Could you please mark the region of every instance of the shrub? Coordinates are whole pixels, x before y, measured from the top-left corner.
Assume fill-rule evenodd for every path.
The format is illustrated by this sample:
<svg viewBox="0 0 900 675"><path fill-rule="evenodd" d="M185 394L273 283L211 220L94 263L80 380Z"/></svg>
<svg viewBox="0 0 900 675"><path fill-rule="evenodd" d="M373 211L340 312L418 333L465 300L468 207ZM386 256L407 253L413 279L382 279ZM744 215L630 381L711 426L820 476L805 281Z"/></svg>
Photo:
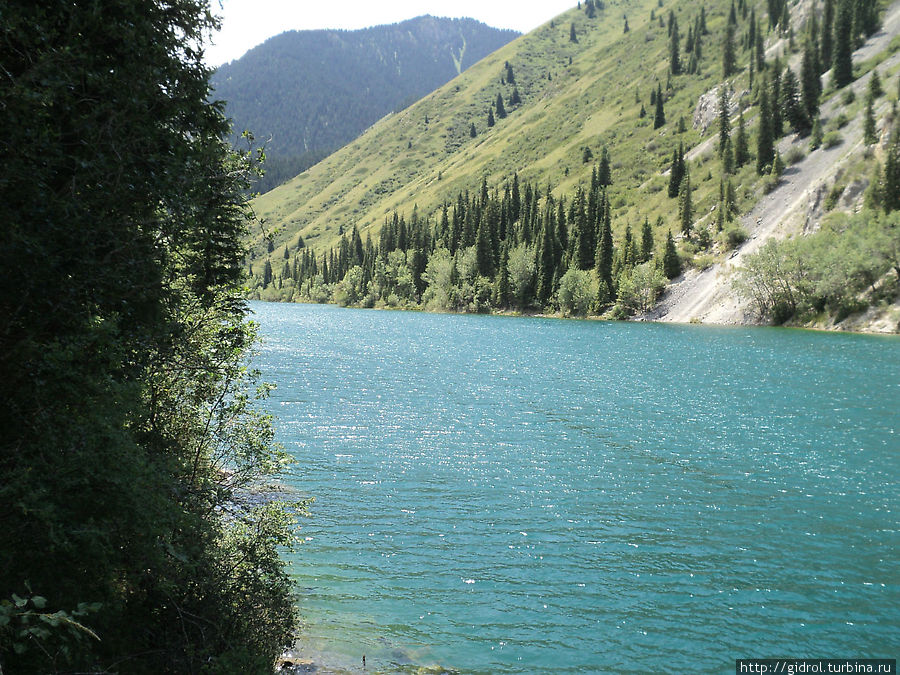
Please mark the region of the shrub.
<svg viewBox="0 0 900 675"><path fill-rule="evenodd" d="M839 145L843 142L843 138L841 134L837 131L830 131L824 135L822 140L823 144L826 149L830 149Z"/></svg>

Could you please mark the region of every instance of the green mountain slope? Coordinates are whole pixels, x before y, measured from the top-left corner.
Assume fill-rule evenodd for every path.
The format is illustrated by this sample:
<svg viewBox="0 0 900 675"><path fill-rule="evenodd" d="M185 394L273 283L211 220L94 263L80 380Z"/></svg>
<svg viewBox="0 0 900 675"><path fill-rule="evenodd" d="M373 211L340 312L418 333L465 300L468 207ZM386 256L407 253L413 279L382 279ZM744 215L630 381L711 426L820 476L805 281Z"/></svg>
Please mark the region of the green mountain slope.
<svg viewBox="0 0 900 675"><path fill-rule="evenodd" d="M259 190L268 189L293 176L352 139L384 115L412 103L518 36L516 31L495 29L472 19L454 19L423 16L403 22L352 31L328 30L288 31L270 39L217 70L212 80L216 96L227 101L227 114L233 118L237 132L251 128L259 141L265 141L270 162Z"/></svg>
<svg viewBox="0 0 900 675"><path fill-rule="evenodd" d="M668 279L689 276L738 255L747 237L775 232L801 172L804 186L823 185L842 128L865 108L884 139L881 151L844 131L863 150L840 180L889 195L898 192L900 139L891 132L897 115L883 92L865 107L845 83L837 86L827 64L833 62L851 83L880 64L886 82L896 78L899 41L892 27L875 35L881 13L875 0L712 1L699 5L676 0L662 7L658 1L623 5L586 3L510 44L403 112L383 119L360 138L292 181L256 199L254 207L266 226L253 245L251 295L267 299L331 301L368 306L429 306L438 309L594 312L620 316L649 309ZM764 228L747 220L758 200L771 193ZM885 260L858 276L884 275ZM805 163L811 130L819 150ZM872 182L872 154L885 168ZM885 213L895 208L890 200L872 199ZM827 46L843 45L825 60Z"/></svg>
<svg viewBox="0 0 900 675"><path fill-rule="evenodd" d="M415 204L426 215L462 190L476 190L484 176L494 186L517 170L522 178L543 185L548 183L561 194L588 179L593 164L583 162L585 146L597 157L603 145L610 146L616 179L613 193L621 200L664 168L679 140L691 146L700 136L689 127L685 134L675 134L678 117L689 119L698 95L720 79L718 49L705 60L699 76L679 76L674 80L665 112L673 123L654 131L651 117L639 118L641 104L651 115L650 94L658 85L666 86L668 63L667 29L649 15L655 8L662 15L655 0L635 3L610 4L593 19L575 9L504 47L418 103L379 122L363 136L303 174L256 200L255 208L268 227L280 230L276 243L288 241L299 233L316 249L335 245L340 230L377 228L391 211L409 212ZM720 0L709 4L707 19L713 45L723 29L728 5ZM491 128L487 127L488 110L500 93L510 114ZM695 4L680 2L670 6L684 26L693 21ZM506 62L512 67L516 84L503 83ZM517 106L507 102L517 87L523 102ZM623 10L627 5L629 32L623 34ZM478 136L470 138L470 125L474 124ZM573 25L578 42L569 39ZM649 210L644 196L641 210Z"/></svg>

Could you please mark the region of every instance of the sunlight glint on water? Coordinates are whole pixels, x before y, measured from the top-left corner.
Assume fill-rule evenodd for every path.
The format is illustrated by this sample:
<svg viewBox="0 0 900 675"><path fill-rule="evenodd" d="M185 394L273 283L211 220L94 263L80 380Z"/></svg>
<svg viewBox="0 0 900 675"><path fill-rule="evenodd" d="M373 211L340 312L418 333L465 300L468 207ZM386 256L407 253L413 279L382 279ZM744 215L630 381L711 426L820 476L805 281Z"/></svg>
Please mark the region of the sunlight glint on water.
<svg viewBox="0 0 900 675"><path fill-rule="evenodd" d="M467 672L659 672L689 668L697 672L733 672L735 657L896 657L900 646L900 578L897 487L900 470L900 340L770 329L731 329L347 310L330 307L252 303L266 343L256 363L278 387L268 405L277 418L278 438L299 461L293 483L316 500L302 533L308 540L294 560L308 645L356 668L367 653L369 669L398 669L438 663Z"/></svg>

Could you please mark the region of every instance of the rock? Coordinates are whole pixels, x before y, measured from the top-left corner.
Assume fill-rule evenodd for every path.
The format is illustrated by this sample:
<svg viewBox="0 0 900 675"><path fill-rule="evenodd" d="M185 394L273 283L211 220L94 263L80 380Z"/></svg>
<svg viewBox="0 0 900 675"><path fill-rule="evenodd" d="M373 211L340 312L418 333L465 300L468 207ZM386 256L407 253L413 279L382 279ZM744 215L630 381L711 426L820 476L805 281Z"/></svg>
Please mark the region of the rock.
<svg viewBox="0 0 900 675"><path fill-rule="evenodd" d="M702 135L705 135L710 126L715 122L718 116L719 85L700 96L693 112L692 125L694 129L700 129ZM732 89L729 98L729 118L733 117L738 114L739 105L750 93L746 91L735 93Z"/></svg>

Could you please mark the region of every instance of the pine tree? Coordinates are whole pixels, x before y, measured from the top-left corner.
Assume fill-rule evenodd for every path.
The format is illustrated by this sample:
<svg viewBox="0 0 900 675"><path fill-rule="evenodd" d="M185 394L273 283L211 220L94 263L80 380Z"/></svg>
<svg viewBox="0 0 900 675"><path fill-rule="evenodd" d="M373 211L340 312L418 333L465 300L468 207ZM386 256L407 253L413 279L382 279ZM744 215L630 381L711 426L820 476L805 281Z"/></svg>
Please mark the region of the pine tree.
<svg viewBox="0 0 900 675"><path fill-rule="evenodd" d="M556 270L555 246L552 218L546 218L543 224L537 259L537 269L536 298L539 304L546 305L549 301L553 291L553 282Z"/></svg>
<svg viewBox="0 0 900 675"><path fill-rule="evenodd" d="M683 143L679 143L679 148L673 151L673 155L672 164L670 170L670 178L668 188L668 197L673 198L678 197L684 175L686 169L684 159Z"/></svg>
<svg viewBox="0 0 900 675"><path fill-rule="evenodd" d="M488 112L487 126L492 128L495 124L495 120L493 112L493 108L490 108Z"/></svg>
<svg viewBox="0 0 900 675"><path fill-rule="evenodd" d="M494 277L495 270L494 255L492 246L490 228L486 214L482 214L477 230L476 241L476 263L479 274L489 279Z"/></svg>
<svg viewBox="0 0 900 675"><path fill-rule="evenodd" d="M738 128L735 136L734 151L735 164L738 169L749 161L749 147L743 113L743 110L740 110L738 118Z"/></svg>
<svg viewBox="0 0 900 675"><path fill-rule="evenodd" d="M663 99L661 87L658 83L655 99L656 97L656 104L654 122L654 129L658 129L666 124L666 122L663 104Z"/></svg>
<svg viewBox="0 0 900 675"><path fill-rule="evenodd" d="M886 213L900 209L900 127L895 127L886 152L884 171L884 180L882 193L883 197L883 207Z"/></svg>
<svg viewBox="0 0 900 675"><path fill-rule="evenodd" d="M773 140L779 139L784 135L783 126L783 117L782 110L780 106L781 96L781 79L782 75L780 59L776 57L771 73L771 82L770 80L771 92L770 97L772 117L772 126Z"/></svg>
<svg viewBox="0 0 900 675"><path fill-rule="evenodd" d="M874 98L870 91L867 96L864 120L864 143L867 145L873 145L877 142L876 127L876 122L874 112Z"/></svg>
<svg viewBox="0 0 900 675"><path fill-rule="evenodd" d="M667 236L663 258L663 273L669 279L673 279L679 276L682 271L681 260L677 252L671 230L669 230Z"/></svg>
<svg viewBox="0 0 900 675"><path fill-rule="evenodd" d="M772 112L769 100L769 88L767 79L765 76L760 88L759 119L757 134L757 174L762 175L766 173L774 157L774 142L772 126Z"/></svg>
<svg viewBox="0 0 900 675"><path fill-rule="evenodd" d="M834 27L833 60L832 64L833 68L832 79L836 88L841 88L853 81L852 57L853 45L853 0L838 0L838 4Z"/></svg>
<svg viewBox="0 0 900 675"><path fill-rule="evenodd" d="M690 237L693 226L693 216L692 189L690 181L690 174L686 170L681 186L679 194L679 220L682 232L686 238Z"/></svg>
<svg viewBox="0 0 900 675"><path fill-rule="evenodd" d="M497 113L497 117L500 119L504 119L507 115L503 102L502 95L498 92L495 105Z"/></svg>
<svg viewBox="0 0 900 675"><path fill-rule="evenodd" d="M472 139L473 138L477 137L477 131L475 126L472 122L470 127L469 134Z"/></svg>
<svg viewBox="0 0 900 675"><path fill-rule="evenodd" d="M819 55L820 69L826 69L831 66L833 58L833 37L835 8L834 4L835 0L824 0L823 18L819 40Z"/></svg>
<svg viewBox="0 0 900 675"><path fill-rule="evenodd" d="M652 255L654 244L654 240L652 228L649 222L649 220L646 216L642 226L641 247L641 258L640 262L645 262L649 261Z"/></svg>
<svg viewBox="0 0 900 675"><path fill-rule="evenodd" d="M801 65L801 99L808 119L812 120L818 116L821 91L821 83L818 69L815 59L815 50L811 41L807 40L804 46L804 52Z"/></svg>
<svg viewBox="0 0 900 675"><path fill-rule="evenodd" d="M517 105L521 103L521 97L518 88L514 87L513 91L510 97L509 104L511 106Z"/></svg>
<svg viewBox="0 0 900 675"><path fill-rule="evenodd" d="M569 38L571 43L577 43L578 41L574 23L570 23L570 34Z"/></svg>
<svg viewBox="0 0 900 675"><path fill-rule="evenodd" d="M509 249L508 245L504 244L501 254L501 260L494 288L492 303L494 307L504 309L509 306L510 288L509 270L508 266L509 260Z"/></svg>
<svg viewBox="0 0 900 675"><path fill-rule="evenodd" d="M613 286L612 271L614 254L610 212L606 207L601 223L600 235L597 245L595 260L595 267L599 280L605 284L611 293Z"/></svg>
<svg viewBox="0 0 900 675"><path fill-rule="evenodd" d="M799 91L799 83L791 68L786 68L782 79L781 96L781 106L784 117L794 131L802 136L808 135L811 126L807 112L802 104Z"/></svg>
<svg viewBox="0 0 900 675"><path fill-rule="evenodd" d="M507 83L512 85L516 85L516 82L512 66L507 62L505 63L506 73L505 79Z"/></svg>
<svg viewBox="0 0 900 675"><path fill-rule="evenodd" d="M623 34L627 34L630 30L627 18L627 15L624 20L623 33Z"/></svg>
<svg viewBox="0 0 900 675"><path fill-rule="evenodd" d="M720 157L723 157L730 140L729 98L729 93L727 85L723 83L719 88L718 103L719 143L718 149Z"/></svg>
<svg viewBox="0 0 900 675"><path fill-rule="evenodd" d="M722 58L723 78L727 78L736 73L736 61L734 39L734 34L735 26L729 23L726 28L726 32L723 44L723 56Z"/></svg>
<svg viewBox="0 0 900 675"><path fill-rule="evenodd" d="M599 186L606 187L612 184L611 175L611 171L609 153L607 146L604 146L601 151L601 156L598 164L597 173L597 182Z"/></svg>
<svg viewBox="0 0 900 675"><path fill-rule="evenodd" d="M681 65L679 51L679 35L677 22L677 18L672 14L672 18L670 28L670 44L669 48L670 66L669 70L672 75L677 75L681 73Z"/></svg>
<svg viewBox="0 0 900 675"><path fill-rule="evenodd" d="M868 90L869 94L874 100L884 95L884 91L879 73L876 67L873 71L869 81Z"/></svg>

